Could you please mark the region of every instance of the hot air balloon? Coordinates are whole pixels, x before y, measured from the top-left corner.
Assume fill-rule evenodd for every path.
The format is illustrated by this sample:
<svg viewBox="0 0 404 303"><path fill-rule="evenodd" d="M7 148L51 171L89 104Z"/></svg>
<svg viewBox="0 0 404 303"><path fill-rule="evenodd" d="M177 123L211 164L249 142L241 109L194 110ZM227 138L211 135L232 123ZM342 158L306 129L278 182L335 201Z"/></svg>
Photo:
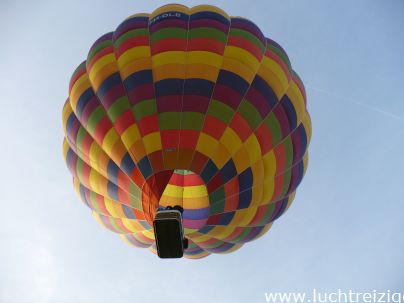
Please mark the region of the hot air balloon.
<svg viewBox="0 0 404 303"><path fill-rule="evenodd" d="M187 258L201 258L213 253L228 253L239 249L244 243L257 239L269 230L273 222L287 210L306 171L308 160L307 150L311 135L311 122L306 107L306 97L303 84L292 68L287 55L280 45L265 36L253 22L240 17L231 17L217 7L205 5L189 8L183 5L171 4L160 7L150 14L135 14L123 21L115 30L100 37L90 49L86 60L79 65L71 77L68 98L63 107L63 123L65 134L63 149L66 163L73 176L74 187L84 204L88 206L99 223L117 234L127 243L156 252L156 247L153 223L157 210L174 204L183 207L182 222L188 245L183 254Z"/></svg>

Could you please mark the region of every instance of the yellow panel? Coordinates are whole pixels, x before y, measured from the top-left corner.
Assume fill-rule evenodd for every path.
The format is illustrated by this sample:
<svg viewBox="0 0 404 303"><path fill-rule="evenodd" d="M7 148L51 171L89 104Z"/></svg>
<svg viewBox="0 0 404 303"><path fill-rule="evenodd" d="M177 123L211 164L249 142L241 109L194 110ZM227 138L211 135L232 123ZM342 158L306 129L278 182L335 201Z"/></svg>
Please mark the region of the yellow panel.
<svg viewBox="0 0 404 303"><path fill-rule="evenodd" d="M257 60L255 56L254 56L248 51L239 47L227 45L224 52L224 57L231 58L239 62L241 62L245 64L243 65L247 67L255 74L259 67L260 63L261 62Z"/></svg>
<svg viewBox="0 0 404 303"><path fill-rule="evenodd" d="M246 226L251 222L254 217L256 213L257 209L256 207L249 207L249 208L238 210L236 211L234 216L232 220L230 221L229 225L237 226L241 227L242 226Z"/></svg>
<svg viewBox="0 0 404 303"><path fill-rule="evenodd" d="M168 64L176 64L185 66L187 62L186 61L186 52L182 51L166 51L152 56L152 67L153 69L160 66ZM179 66L176 67L179 68Z"/></svg>
<svg viewBox="0 0 404 303"><path fill-rule="evenodd" d="M135 17L148 17L151 15L147 13L136 13L134 14L133 14L126 18L125 21L131 19Z"/></svg>
<svg viewBox="0 0 404 303"><path fill-rule="evenodd" d="M297 118L297 125L298 123L299 125L303 118L306 111L305 108L304 98L299 89L294 81L291 81L290 85L287 91L287 94L293 105L296 112Z"/></svg>
<svg viewBox="0 0 404 303"><path fill-rule="evenodd" d="M72 108L76 108L78 99L82 93L86 90L91 86L89 81L88 79L88 75L85 73L77 79L73 85L69 93L70 98L74 100L74 102L70 101L72 106Z"/></svg>
<svg viewBox="0 0 404 303"><path fill-rule="evenodd" d="M227 150L233 155L241 148L242 144L242 143L239 137L235 131L231 128L227 126L222 136L219 141L225 146L226 146Z"/></svg>
<svg viewBox="0 0 404 303"><path fill-rule="evenodd" d="M264 168L264 178L265 180L272 179L274 178L276 170L276 159L273 149L266 154L262 157Z"/></svg>
<svg viewBox="0 0 404 303"><path fill-rule="evenodd" d="M254 78L256 74L255 71L253 71L245 65L237 60L231 58L223 57L223 61L222 64L221 69L229 71L239 76L249 83L251 83Z"/></svg>
<svg viewBox="0 0 404 303"><path fill-rule="evenodd" d="M262 196L261 205L264 204L268 204L268 202L270 202L273 196L274 192L274 179L267 179L269 180L265 180L263 184L263 192Z"/></svg>
<svg viewBox="0 0 404 303"><path fill-rule="evenodd" d="M99 88L105 79L106 79L110 76L118 71L117 67L116 62L112 62L101 69L98 73L94 74L94 78L92 79L90 79L93 89L97 92Z"/></svg>
<svg viewBox="0 0 404 303"><path fill-rule="evenodd" d="M121 66L119 67L122 80L124 80L129 76L137 72L144 70L151 70L152 62L150 57L145 57L147 58L139 58L126 64L127 65Z"/></svg>
<svg viewBox="0 0 404 303"><path fill-rule="evenodd" d="M187 63L190 64L204 64L219 68L221 67L223 57L222 56L212 52L206 51L191 51L187 53Z"/></svg>
<svg viewBox="0 0 404 303"><path fill-rule="evenodd" d="M161 150L162 148L160 134L160 132L153 132L155 133L151 133L143 137L143 143L147 154L150 154L158 150Z"/></svg>
<svg viewBox="0 0 404 303"><path fill-rule="evenodd" d="M122 222L125 227L126 228L132 232L140 232L145 230L143 226L135 220L131 219L124 218L123 217Z"/></svg>
<svg viewBox="0 0 404 303"><path fill-rule="evenodd" d="M107 185L107 180L96 171L94 169L90 169L89 180L89 187L95 192L100 194L104 196L108 196L108 192L107 191L105 186Z"/></svg>
<svg viewBox="0 0 404 303"><path fill-rule="evenodd" d="M112 217L119 218L125 218L126 216L123 211L121 205L115 202L115 203L111 200L107 198L104 198L105 206L108 211L111 215Z"/></svg>
<svg viewBox="0 0 404 303"><path fill-rule="evenodd" d="M224 241L235 231L236 227L234 226L215 226L212 230L208 231L211 236Z"/></svg>
<svg viewBox="0 0 404 303"><path fill-rule="evenodd" d="M252 164L258 161L261 157L261 150L260 145L254 133L252 133L247 139L244 143L244 145L247 151L249 156L250 164Z"/></svg>
<svg viewBox="0 0 404 303"><path fill-rule="evenodd" d="M269 67L263 64L262 64L259 69L258 73L271 87L274 91L279 101L281 98L285 93L289 85L289 82L282 81L273 71L269 65ZM266 59L264 59L264 63Z"/></svg>
<svg viewBox="0 0 404 303"><path fill-rule="evenodd" d="M199 185L197 186L187 186L183 187L183 197L186 198L197 198L206 197L208 193L205 185Z"/></svg>
<svg viewBox="0 0 404 303"><path fill-rule="evenodd" d="M205 208L209 206L209 199L207 195L205 197L193 198L183 198L183 204L184 208L189 209L194 209Z"/></svg>
<svg viewBox="0 0 404 303"><path fill-rule="evenodd" d="M237 173L240 173L249 167L250 163L249 162L249 156L245 148L243 147L242 146L233 157L233 160L236 167Z"/></svg>
<svg viewBox="0 0 404 303"><path fill-rule="evenodd" d="M178 186L171 184L167 184L167 185L163 193L164 196L175 197L182 197L183 189L183 187L182 186Z"/></svg>
<svg viewBox="0 0 404 303"><path fill-rule="evenodd" d="M111 155L116 142L119 140L119 136L113 127L107 133L104 138L102 144L102 149L109 155Z"/></svg>
<svg viewBox="0 0 404 303"><path fill-rule="evenodd" d="M161 14L171 12L180 12L185 14L189 14L190 10L187 6L182 5L178 4L169 4L165 5L156 9L150 16L150 20Z"/></svg>
<svg viewBox="0 0 404 303"><path fill-rule="evenodd" d="M219 143L217 146L216 150L215 150L211 159L219 169L221 169L231 157L230 153L229 152L225 146L219 142Z"/></svg>
<svg viewBox="0 0 404 303"><path fill-rule="evenodd" d="M230 18L226 12L219 8L215 6L209 5L198 5L193 7L189 10L193 14L200 12L201 12L209 11L217 13L221 15L230 21Z"/></svg>
<svg viewBox="0 0 404 303"><path fill-rule="evenodd" d="M153 71L153 80L156 82L165 79L172 78L185 79L186 77L186 70L185 66L180 65L176 64L165 64L167 65L162 65L154 68Z"/></svg>
<svg viewBox="0 0 404 303"><path fill-rule="evenodd" d="M121 138L123 142L124 142L126 146L131 146L137 141L140 139L140 134L138 128L136 124L134 124L130 126L122 133Z"/></svg>
<svg viewBox="0 0 404 303"><path fill-rule="evenodd" d="M218 141L214 138L210 136L205 133L201 132L198 141L196 148L196 151L198 151L205 155L209 158L212 158L212 156L215 150L218 143Z"/></svg>
<svg viewBox="0 0 404 303"><path fill-rule="evenodd" d="M291 76L289 75L291 74L285 74L285 73L281 66L274 60L273 59L266 56L265 56L263 60L262 65L268 68L280 81L284 86L288 83Z"/></svg>
<svg viewBox="0 0 404 303"><path fill-rule="evenodd" d="M109 53L109 54L103 56L99 58L98 59L91 67L92 68L88 71L90 80L92 83L97 73L98 73L105 67L116 61L115 56L113 53Z"/></svg>
<svg viewBox="0 0 404 303"><path fill-rule="evenodd" d="M126 65L138 60L141 60L145 58L150 58L151 54L149 46L137 46L127 50L123 53L120 56L117 61L118 62L118 66L121 68L125 67Z"/></svg>
<svg viewBox="0 0 404 303"><path fill-rule="evenodd" d="M187 78L198 78L208 80L215 83L217 79L219 73L219 69L215 67L205 64L193 64L187 66L186 74Z"/></svg>

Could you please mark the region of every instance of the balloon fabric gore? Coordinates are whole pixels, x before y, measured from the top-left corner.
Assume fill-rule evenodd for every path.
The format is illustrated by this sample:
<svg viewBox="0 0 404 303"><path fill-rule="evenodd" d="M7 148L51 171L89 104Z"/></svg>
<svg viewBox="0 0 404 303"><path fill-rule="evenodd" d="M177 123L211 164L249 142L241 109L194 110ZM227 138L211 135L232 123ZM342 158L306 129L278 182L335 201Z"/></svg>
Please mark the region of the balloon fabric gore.
<svg viewBox="0 0 404 303"><path fill-rule="evenodd" d="M306 107L306 97L303 83L292 69L287 54L277 43L266 37L254 23L244 18L230 16L217 7L205 5L189 8L181 5L171 4L159 8L150 14L135 14L123 21L115 30L100 37L89 50L87 59L77 67L71 78L68 98L63 108L63 122L65 133L63 148L66 163L72 174L74 187L84 203L99 223L117 234L126 242L134 246L156 250L152 224L156 211L159 207L179 205L184 208L183 223L185 236L190 242L183 255L188 258L201 258L213 253L227 253L237 250L245 243L256 239L268 231L274 221L286 211L295 197L295 192L305 173L308 161L307 150L311 135L311 122Z"/></svg>

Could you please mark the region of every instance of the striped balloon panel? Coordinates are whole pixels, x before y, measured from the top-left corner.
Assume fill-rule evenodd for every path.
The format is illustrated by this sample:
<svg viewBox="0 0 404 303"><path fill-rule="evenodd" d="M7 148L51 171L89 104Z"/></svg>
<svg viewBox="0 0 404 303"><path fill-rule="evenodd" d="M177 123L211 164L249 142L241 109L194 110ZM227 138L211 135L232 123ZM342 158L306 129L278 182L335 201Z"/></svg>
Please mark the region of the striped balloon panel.
<svg viewBox="0 0 404 303"><path fill-rule="evenodd" d="M155 250L152 222L157 207L183 205L185 233L191 244L184 256L191 258L200 258L210 254L231 252L268 231L273 222L289 208L307 168L308 157L307 150L311 136L311 123L306 107L306 96L302 81L292 69L288 56L281 46L265 36L253 22L239 17L231 17L217 7L205 5L190 8L180 5L166 5L149 14L132 15L119 25L114 32L103 35L91 47L86 61L80 64L72 76L69 87L69 96L63 109L63 121L65 132L63 148L67 165L73 176L74 186L82 201L90 208L99 223L120 235L126 243Z"/></svg>

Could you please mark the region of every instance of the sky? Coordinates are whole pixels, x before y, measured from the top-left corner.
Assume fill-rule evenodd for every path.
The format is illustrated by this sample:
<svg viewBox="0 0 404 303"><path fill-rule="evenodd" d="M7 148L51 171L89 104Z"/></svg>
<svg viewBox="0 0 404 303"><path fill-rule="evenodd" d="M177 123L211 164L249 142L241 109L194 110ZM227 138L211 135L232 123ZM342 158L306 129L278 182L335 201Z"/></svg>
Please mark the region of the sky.
<svg viewBox="0 0 404 303"><path fill-rule="evenodd" d="M325 0L212 1L207 3L219 6L231 15L242 16L254 21L266 35L282 45L306 86L308 107L312 120L313 133L309 151L309 167L292 206L274 225L266 235L231 254L210 256L200 260L162 260L148 251L127 246L114 234L99 226L74 192L70 174L63 160L62 151L63 131L61 117L62 106L67 97L69 79L76 66L84 59L90 46L101 35L114 29L125 17L138 12L150 12L167 2L161 1L24 1L0 0L0 26L3 30L0 51L0 101L2 112L0 123L1 148L0 201L0 303L129 302L265 302L264 292L309 292L314 288L324 291L347 290L404 292L404 201L403 197L404 147L404 40L401 32L404 27L404 1ZM190 6L203 3L196 1L177 1Z"/></svg>

